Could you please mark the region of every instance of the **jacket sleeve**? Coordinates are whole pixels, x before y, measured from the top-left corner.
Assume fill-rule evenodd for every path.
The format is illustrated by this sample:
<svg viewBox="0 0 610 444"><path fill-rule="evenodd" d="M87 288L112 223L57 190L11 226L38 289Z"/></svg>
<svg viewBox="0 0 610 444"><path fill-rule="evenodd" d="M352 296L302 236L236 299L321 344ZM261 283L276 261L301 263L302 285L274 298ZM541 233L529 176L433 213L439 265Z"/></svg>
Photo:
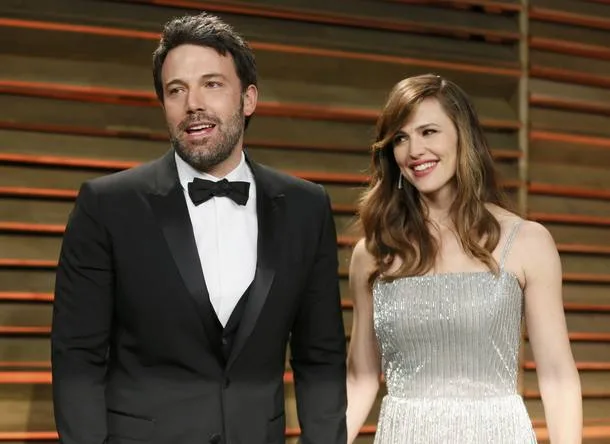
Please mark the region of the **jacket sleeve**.
<svg viewBox="0 0 610 444"><path fill-rule="evenodd" d="M315 259L291 335L291 364L293 371L302 444L343 444L347 443L346 422L346 344L339 289L338 274L337 240L336 231L328 195L324 192L324 204L319 214L322 221Z"/></svg>
<svg viewBox="0 0 610 444"><path fill-rule="evenodd" d="M114 277L111 244L103 223L103 215L98 204L98 198L89 184L84 184L80 190L66 228L61 249L56 278L51 338L54 413L61 444L100 444L106 441L107 435L105 393L105 374L112 314Z"/></svg>

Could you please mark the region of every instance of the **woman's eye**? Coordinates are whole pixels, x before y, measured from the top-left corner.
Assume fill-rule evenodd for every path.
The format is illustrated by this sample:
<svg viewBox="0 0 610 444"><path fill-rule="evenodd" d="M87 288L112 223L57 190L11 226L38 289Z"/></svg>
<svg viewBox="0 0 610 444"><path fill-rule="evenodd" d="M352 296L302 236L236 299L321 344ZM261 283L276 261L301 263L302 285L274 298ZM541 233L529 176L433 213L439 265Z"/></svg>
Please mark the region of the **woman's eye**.
<svg viewBox="0 0 610 444"><path fill-rule="evenodd" d="M407 140L407 137L403 135L398 135L394 137L393 141L394 145L399 145L403 143Z"/></svg>

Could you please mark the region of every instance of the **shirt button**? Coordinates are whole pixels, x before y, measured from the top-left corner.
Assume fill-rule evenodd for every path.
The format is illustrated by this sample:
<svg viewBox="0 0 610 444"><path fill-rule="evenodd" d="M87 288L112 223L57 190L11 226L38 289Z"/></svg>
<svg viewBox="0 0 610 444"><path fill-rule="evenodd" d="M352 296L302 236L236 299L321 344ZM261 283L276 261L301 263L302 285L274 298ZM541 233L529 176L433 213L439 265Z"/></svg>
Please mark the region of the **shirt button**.
<svg viewBox="0 0 610 444"><path fill-rule="evenodd" d="M209 441L210 444L220 444L222 440L222 436L219 434L215 433L210 436Z"/></svg>

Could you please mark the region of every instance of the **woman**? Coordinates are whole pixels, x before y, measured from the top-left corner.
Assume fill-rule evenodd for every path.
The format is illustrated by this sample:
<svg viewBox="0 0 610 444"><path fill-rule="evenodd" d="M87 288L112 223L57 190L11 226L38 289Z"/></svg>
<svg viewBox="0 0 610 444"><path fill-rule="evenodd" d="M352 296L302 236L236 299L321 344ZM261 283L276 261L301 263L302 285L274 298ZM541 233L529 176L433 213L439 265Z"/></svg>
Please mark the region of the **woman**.
<svg viewBox="0 0 610 444"><path fill-rule="evenodd" d="M348 361L348 443L353 441L369 413L378 391L382 366L388 393L383 399L375 440L375 444L448 443L523 444L537 441L523 401L517 392L518 358L523 308L552 444L581 442L582 405L579 378L570 348L561 297L562 277L560 259L552 237L542 225L522 219L506 209L496 181L491 155L473 106L464 92L455 84L432 74L404 79L394 87L378 121L370 187L363 196L358 210L365 237L356 244L350 266L350 286L355 307Z"/></svg>

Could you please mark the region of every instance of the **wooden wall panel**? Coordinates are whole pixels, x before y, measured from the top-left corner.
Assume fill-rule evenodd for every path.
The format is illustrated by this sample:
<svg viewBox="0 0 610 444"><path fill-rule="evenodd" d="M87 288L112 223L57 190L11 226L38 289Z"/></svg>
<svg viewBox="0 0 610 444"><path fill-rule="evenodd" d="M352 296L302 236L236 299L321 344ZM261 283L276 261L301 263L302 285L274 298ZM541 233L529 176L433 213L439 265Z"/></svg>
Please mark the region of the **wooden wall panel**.
<svg viewBox="0 0 610 444"><path fill-rule="evenodd" d="M48 333L56 261L64 225L81 181L156 158L168 149L165 125L152 88L150 61L162 23L173 16L205 9L224 18L246 36L256 53L260 76L261 102L246 136L252 158L324 185L331 195L339 237L339 255L346 335L352 318L346 275L355 234L351 231L356 201L365 181L374 121L392 84L406 76L433 71L456 81L472 96L483 121L504 184L519 213L548 226L560 248L564 270L564 300L574 352L580 368L585 395L586 442L604 442L610 420L610 328L610 195L607 171L610 166L610 38L610 6L605 1L543 0L336 0L185 1L181 0L53 0L31 2L7 1L0 4L0 142L0 442L56 442L50 394ZM524 342L523 391L542 440L546 436L529 345ZM287 372L286 391L288 418L287 443L296 442L298 433L292 384ZM357 443L371 443L378 411L376 404Z"/></svg>
<svg viewBox="0 0 610 444"><path fill-rule="evenodd" d="M531 182L546 184L528 197L528 212L547 226L559 245L565 276L564 299L573 352L579 366L583 388L585 424L607 424L610 417L610 393L607 388L610 377L610 327L608 315L610 307L610 264L608 253L610 246L610 196L607 192L610 163L610 53L607 43L610 39L610 6L601 2L581 2L570 0L531 0L529 9L530 85L529 97L530 113L530 138L528 162L528 178ZM525 392L537 393L537 384L532 370L527 370L524 379ZM531 396L527 404L536 420L543 418L540 401ZM531 369L532 355L526 343L525 366Z"/></svg>

